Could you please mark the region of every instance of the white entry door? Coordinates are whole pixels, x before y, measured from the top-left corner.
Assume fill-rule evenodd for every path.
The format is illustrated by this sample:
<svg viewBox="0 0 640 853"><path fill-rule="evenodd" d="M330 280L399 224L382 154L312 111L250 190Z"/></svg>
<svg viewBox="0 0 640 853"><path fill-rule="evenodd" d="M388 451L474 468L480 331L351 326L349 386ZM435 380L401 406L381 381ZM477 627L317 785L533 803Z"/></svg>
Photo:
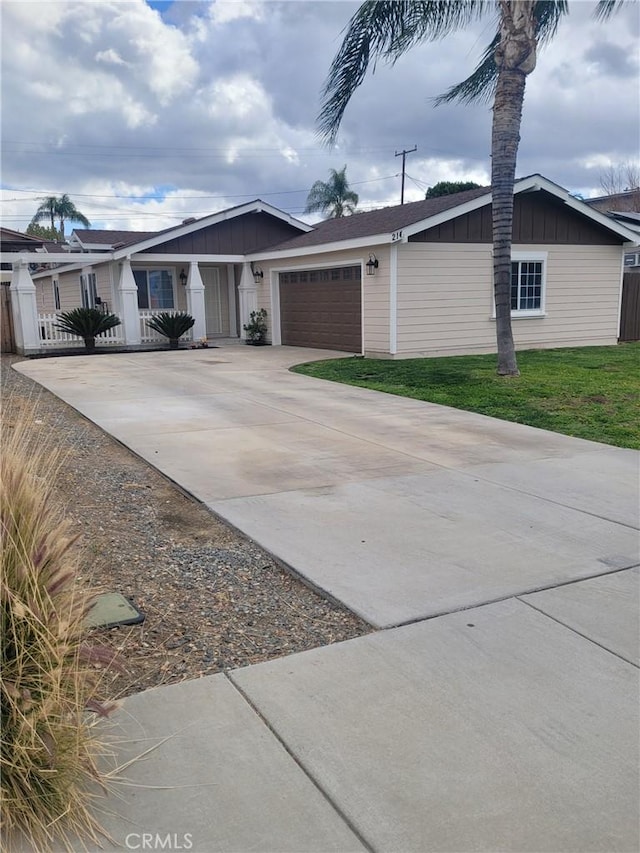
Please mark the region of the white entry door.
<svg viewBox="0 0 640 853"><path fill-rule="evenodd" d="M201 276L205 289L205 309L206 327L207 335L220 335L223 331L222 306L219 271L217 268L201 268Z"/></svg>

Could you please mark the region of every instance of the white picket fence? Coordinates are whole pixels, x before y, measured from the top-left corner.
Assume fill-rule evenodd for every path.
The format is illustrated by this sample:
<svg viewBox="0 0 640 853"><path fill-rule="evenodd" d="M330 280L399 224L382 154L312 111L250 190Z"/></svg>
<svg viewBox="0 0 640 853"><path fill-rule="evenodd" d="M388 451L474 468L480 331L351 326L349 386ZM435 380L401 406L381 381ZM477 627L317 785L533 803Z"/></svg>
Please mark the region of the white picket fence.
<svg viewBox="0 0 640 853"><path fill-rule="evenodd" d="M61 330L56 325L60 316L56 313L38 314L38 327L40 331L40 342L43 347L58 347L62 345L66 348L79 347L85 346L82 338ZM118 326L108 330L96 338L97 346L110 345L121 345L123 342L122 327Z"/></svg>
<svg viewBox="0 0 640 853"><path fill-rule="evenodd" d="M57 328L56 324L59 316L57 313L43 313L38 315L38 325L40 332L40 342L43 347L58 347L62 346L71 348L84 346L83 339ZM148 310L139 310L141 343L166 342L166 338L148 326L147 321L160 312ZM97 346L110 345L121 345L125 342L121 324L109 330L96 338ZM181 340L192 340L192 330L188 330L181 338Z"/></svg>
<svg viewBox="0 0 640 853"><path fill-rule="evenodd" d="M162 335L149 327L146 322L159 313L167 313L172 314L181 312L166 310L162 312L158 310L139 310L141 342L145 343L158 342L162 341L166 343L167 339ZM192 329L191 329L181 336L180 340L192 340Z"/></svg>

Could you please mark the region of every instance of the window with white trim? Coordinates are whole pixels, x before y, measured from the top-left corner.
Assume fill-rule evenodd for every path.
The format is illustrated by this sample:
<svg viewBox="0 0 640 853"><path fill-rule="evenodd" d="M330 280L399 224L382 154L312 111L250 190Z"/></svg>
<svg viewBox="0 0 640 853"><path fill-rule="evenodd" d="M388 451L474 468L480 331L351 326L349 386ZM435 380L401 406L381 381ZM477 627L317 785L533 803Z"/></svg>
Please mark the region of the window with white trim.
<svg viewBox="0 0 640 853"><path fill-rule="evenodd" d="M55 310L59 310L61 307L59 287L59 283L57 279L53 279L52 282L53 297L54 305Z"/></svg>
<svg viewBox="0 0 640 853"><path fill-rule="evenodd" d="M543 316L545 309L545 291L547 254L539 252L513 252L511 263L511 312L513 317Z"/></svg>
<svg viewBox="0 0 640 853"><path fill-rule="evenodd" d="M166 310L175 308L174 295L173 276L171 271L166 269L146 270L132 270L138 289L138 309L153 309Z"/></svg>
<svg viewBox="0 0 640 853"><path fill-rule="evenodd" d="M80 282L82 307L87 308L94 308L96 305L96 298L97 294L96 285L96 277L95 273L80 274Z"/></svg>

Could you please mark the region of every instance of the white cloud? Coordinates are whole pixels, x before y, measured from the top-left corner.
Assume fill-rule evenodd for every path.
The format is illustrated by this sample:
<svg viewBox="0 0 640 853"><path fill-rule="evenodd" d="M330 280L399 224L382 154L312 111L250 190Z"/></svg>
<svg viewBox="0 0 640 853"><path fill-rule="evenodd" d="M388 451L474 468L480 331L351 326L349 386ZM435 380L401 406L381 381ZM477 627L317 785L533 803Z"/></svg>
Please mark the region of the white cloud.
<svg viewBox="0 0 640 853"><path fill-rule="evenodd" d="M259 21L263 19L264 13L264 4L258 0L214 0L209 7L209 15L210 19L214 24L219 26L243 18L250 18Z"/></svg>
<svg viewBox="0 0 640 853"><path fill-rule="evenodd" d="M444 42L417 47L391 68L382 63L355 94L345 114L339 146L330 150L319 144L315 126L321 88L345 25L358 3L329 1L176 3L162 17L141 0L55 0L39 3L0 0L2 23L2 106L4 114L3 175L6 185L34 189L34 195L68 192L93 221L118 224L154 222L156 228L259 196L300 216L311 183L347 163L349 178L366 208L399 201L399 161L394 152L418 144L418 153L407 157L407 198L422 198L423 187L441 180L489 180L491 111L487 105L434 107L430 99L471 71L493 28L489 21ZM598 187L600 164L621 162L636 155L640 114L633 93L638 27L633 8L624 7L620 16L605 24L593 24L591 3L571 3L571 16L560 28L556 41L540 54L538 66L527 84L518 175L539 171L572 190ZM29 202L3 202L6 225L25 228L35 207ZM113 198L139 186L169 188L165 199L152 202ZM99 190L112 199L90 199Z"/></svg>
<svg viewBox="0 0 640 853"><path fill-rule="evenodd" d="M126 64L120 55L112 48L96 53L96 60L99 62L103 62L107 64L118 65L126 65Z"/></svg>

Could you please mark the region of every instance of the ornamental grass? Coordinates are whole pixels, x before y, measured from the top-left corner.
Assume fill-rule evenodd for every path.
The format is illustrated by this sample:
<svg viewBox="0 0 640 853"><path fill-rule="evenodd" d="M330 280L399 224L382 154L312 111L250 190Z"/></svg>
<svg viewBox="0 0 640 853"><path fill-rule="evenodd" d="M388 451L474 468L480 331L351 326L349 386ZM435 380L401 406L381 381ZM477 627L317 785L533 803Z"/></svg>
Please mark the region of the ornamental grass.
<svg viewBox="0 0 640 853"><path fill-rule="evenodd" d="M43 445L28 428L35 415L27 412L10 423L3 419L0 464L1 669L1 770L2 850L9 850L20 837L38 851L78 848L79 838L96 843L101 830L89 811L93 799L104 791L104 779L97 765L106 748L99 738L98 717L107 715L116 705L98 700L100 679L112 661L112 652L88 644L84 620L93 599L76 579L81 554L54 494L54 483L61 464L60 456Z"/></svg>

